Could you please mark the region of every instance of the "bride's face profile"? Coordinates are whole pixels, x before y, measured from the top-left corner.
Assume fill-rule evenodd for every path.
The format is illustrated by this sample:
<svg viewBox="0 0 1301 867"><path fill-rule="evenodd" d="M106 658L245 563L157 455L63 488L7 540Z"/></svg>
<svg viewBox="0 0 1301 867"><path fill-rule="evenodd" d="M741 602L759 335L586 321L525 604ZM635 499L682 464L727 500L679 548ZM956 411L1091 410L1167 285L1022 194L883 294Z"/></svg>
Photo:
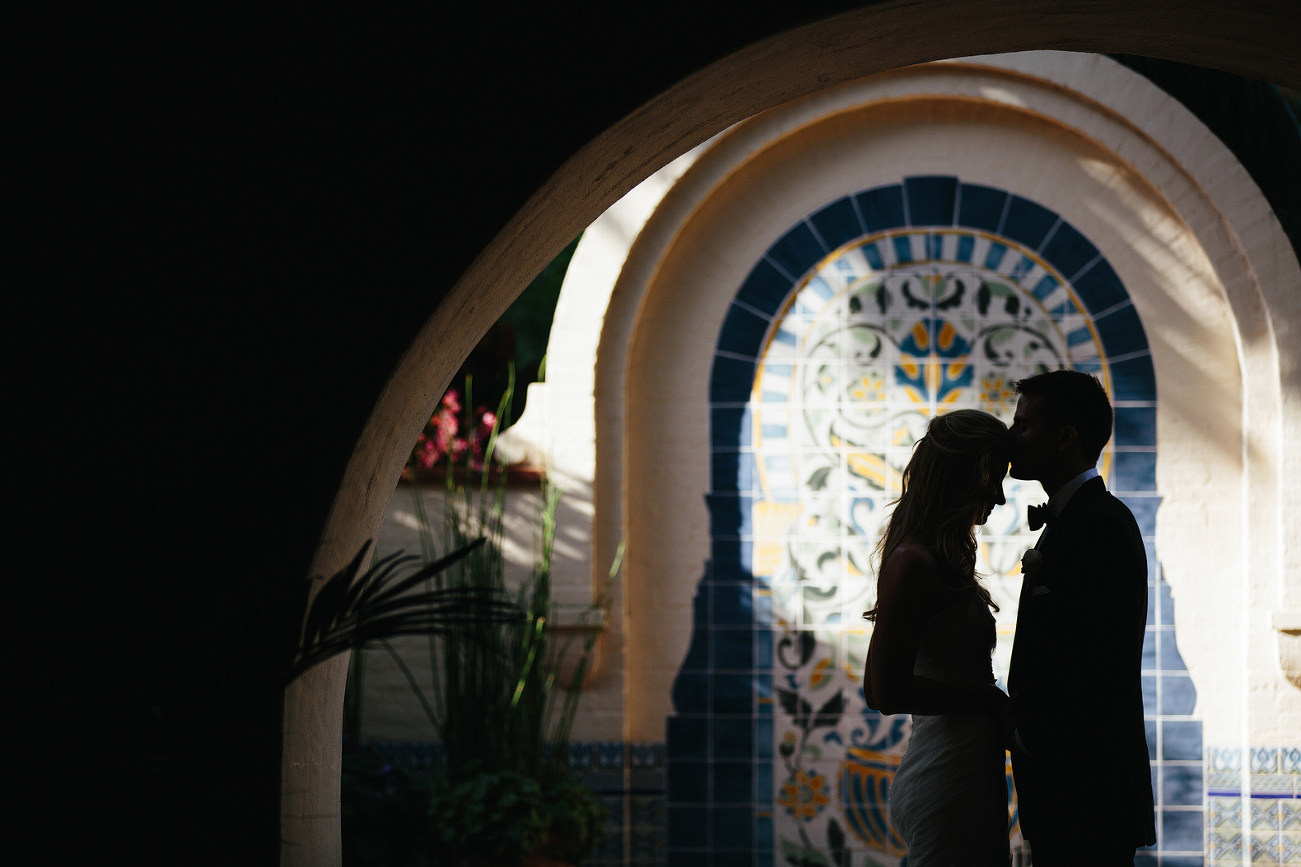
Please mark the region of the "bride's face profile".
<svg viewBox="0 0 1301 867"><path fill-rule="evenodd" d="M976 506L974 524L978 526L986 523L995 507L1006 502L1002 486L1003 479L1007 472L1007 464L1001 464L999 471L991 480L988 486L980 492Z"/></svg>

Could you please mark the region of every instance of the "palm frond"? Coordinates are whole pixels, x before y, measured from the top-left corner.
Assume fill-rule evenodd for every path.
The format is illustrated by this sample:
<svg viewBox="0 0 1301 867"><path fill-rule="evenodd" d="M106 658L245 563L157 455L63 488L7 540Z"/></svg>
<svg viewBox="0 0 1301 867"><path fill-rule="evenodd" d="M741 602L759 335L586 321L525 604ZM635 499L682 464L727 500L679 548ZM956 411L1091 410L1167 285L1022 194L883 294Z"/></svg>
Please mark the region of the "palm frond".
<svg viewBox="0 0 1301 867"><path fill-rule="evenodd" d="M465 625L517 623L523 619L522 611L496 588L455 586L411 592L434 575L458 563L485 543L482 537L407 575L407 569L421 558L397 553L384 557L358 577L372 542L367 541L349 564L325 582L313 600L305 618L302 641L287 674L286 683L323 661L348 649L404 635L440 634Z"/></svg>

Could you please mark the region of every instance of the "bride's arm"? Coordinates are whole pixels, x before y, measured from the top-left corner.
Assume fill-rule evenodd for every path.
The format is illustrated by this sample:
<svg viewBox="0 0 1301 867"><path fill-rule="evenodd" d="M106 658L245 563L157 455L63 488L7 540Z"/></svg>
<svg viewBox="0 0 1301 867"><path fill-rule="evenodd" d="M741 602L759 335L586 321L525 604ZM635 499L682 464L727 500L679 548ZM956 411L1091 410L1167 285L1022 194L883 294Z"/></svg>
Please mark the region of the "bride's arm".
<svg viewBox="0 0 1301 867"><path fill-rule="evenodd" d="M901 545L883 563L878 583L877 618L870 643L864 679L864 691L868 706L885 714L909 713L928 714L979 712L997 715L1008 697L994 685L950 683L913 675L921 629L926 619L942 609L946 589L939 581L937 564L929 552L919 545Z"/></svg>

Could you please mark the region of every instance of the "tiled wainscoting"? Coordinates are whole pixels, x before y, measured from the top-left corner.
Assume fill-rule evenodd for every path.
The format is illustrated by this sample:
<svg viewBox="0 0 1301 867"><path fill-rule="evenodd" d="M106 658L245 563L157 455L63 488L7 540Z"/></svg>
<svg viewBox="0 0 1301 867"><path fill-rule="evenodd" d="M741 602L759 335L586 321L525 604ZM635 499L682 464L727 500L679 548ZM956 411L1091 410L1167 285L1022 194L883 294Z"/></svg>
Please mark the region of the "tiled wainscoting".
<svg viewBox="0 0 1301 867"><path fill-rule="evenodd" d="M1206 864L1211 865L1268 865L1301 864L1301 747L1220 748L1212 747L1206 750ZM1244 754L1248 760L1244 768Z"/></svg>
<svg viewBox="0 0 1301 867"><path fill-rule="evenodd" d="M1135 865L1207 865L1301 865L1301 747L1251 748L1246 769L1241 748L1207 748L1202 761L1178 758L1190 740L1173 727L1164 730L1154 754L1172 757L1153 761L1154 775L1164 792L1161 827L1168 844L1161 853L1138 853ZM583 867L672 867L667 857L664 744L592 743L572 744L568 762L575 775L600 797L611 814L606 836ZM442 765L441 749L433 743L369 742L365 747L418 779L431 779ZM1196 836L1205 825L1205 855L1196 852Z"/></svg>
<svg viewBox="0 0 1301 867"><path fill-rule="evenodd" d="M598 796L610 813L606 834L590 857L583 863L583 867L660 867L666 863L664 744L630 744L615 742L584 742L570 745L568 764L574 776ZM367 742L364 747L405 771L414 779L422 781L432 780L444 765L441 746L434 742Z"/></svg>
<svg viewBox="0 0 1301 867"><path fill-rule="evenodd" d="M1158 845L1136 857L1138 867L1199 867L1203 864L1204 784L1202 722L1193 716L1197 694L1176 642L1174 603L1168 583L1161 576L1154 549L1149 542L1148 555L1151 574L1148 590L1148 619L1143 658L1143 689L1145 720L1156 808ZM1145 527L1145 535L1153 531Z"/></svg>

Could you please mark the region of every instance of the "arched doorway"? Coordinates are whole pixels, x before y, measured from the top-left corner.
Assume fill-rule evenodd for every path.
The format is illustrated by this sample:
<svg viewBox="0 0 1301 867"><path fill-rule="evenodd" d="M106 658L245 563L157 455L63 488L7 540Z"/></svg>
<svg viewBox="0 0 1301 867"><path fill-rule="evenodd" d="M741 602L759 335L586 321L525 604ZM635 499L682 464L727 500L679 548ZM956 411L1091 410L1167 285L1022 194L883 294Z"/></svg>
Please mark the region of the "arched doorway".
<svg viewBox="0 0 1301 867"><path fill-rule="evenodd" d="M691 78L598 139L576 157L525 208L476 263L422 333L386 389L356 450L324 533L312 571L327 574L347 560L378 523L405 450L445 380L512 295L544 261L622 192L673 156L734 121L798 95L884 69L944 56L1055 45L1097 50L1150 51L1190 62L1237 64L1242 57L1261 57L1260 66L1234 68L1271 78L1297 77L1285 51L1263 56L1258 49L1289 32L1286 11L1240 16L1227 24L1166 8L1137 10L1120 3L1067 20L1041 17L1038 10L1005 3L987 3L986 29L976 33L956 20L954 5L938 3L924 9L887 4L777 37ZM337 844L337 741L343 665L325 666L292 686L286 696L283 772L285 860L319 863ZM615 178L609 170L621 164L631 168ZM1168 41L1149 36L1154 30L1171 34ZM963 16L981 11L965 5ZM511 263L498 271L492 262Z"/></svg>

